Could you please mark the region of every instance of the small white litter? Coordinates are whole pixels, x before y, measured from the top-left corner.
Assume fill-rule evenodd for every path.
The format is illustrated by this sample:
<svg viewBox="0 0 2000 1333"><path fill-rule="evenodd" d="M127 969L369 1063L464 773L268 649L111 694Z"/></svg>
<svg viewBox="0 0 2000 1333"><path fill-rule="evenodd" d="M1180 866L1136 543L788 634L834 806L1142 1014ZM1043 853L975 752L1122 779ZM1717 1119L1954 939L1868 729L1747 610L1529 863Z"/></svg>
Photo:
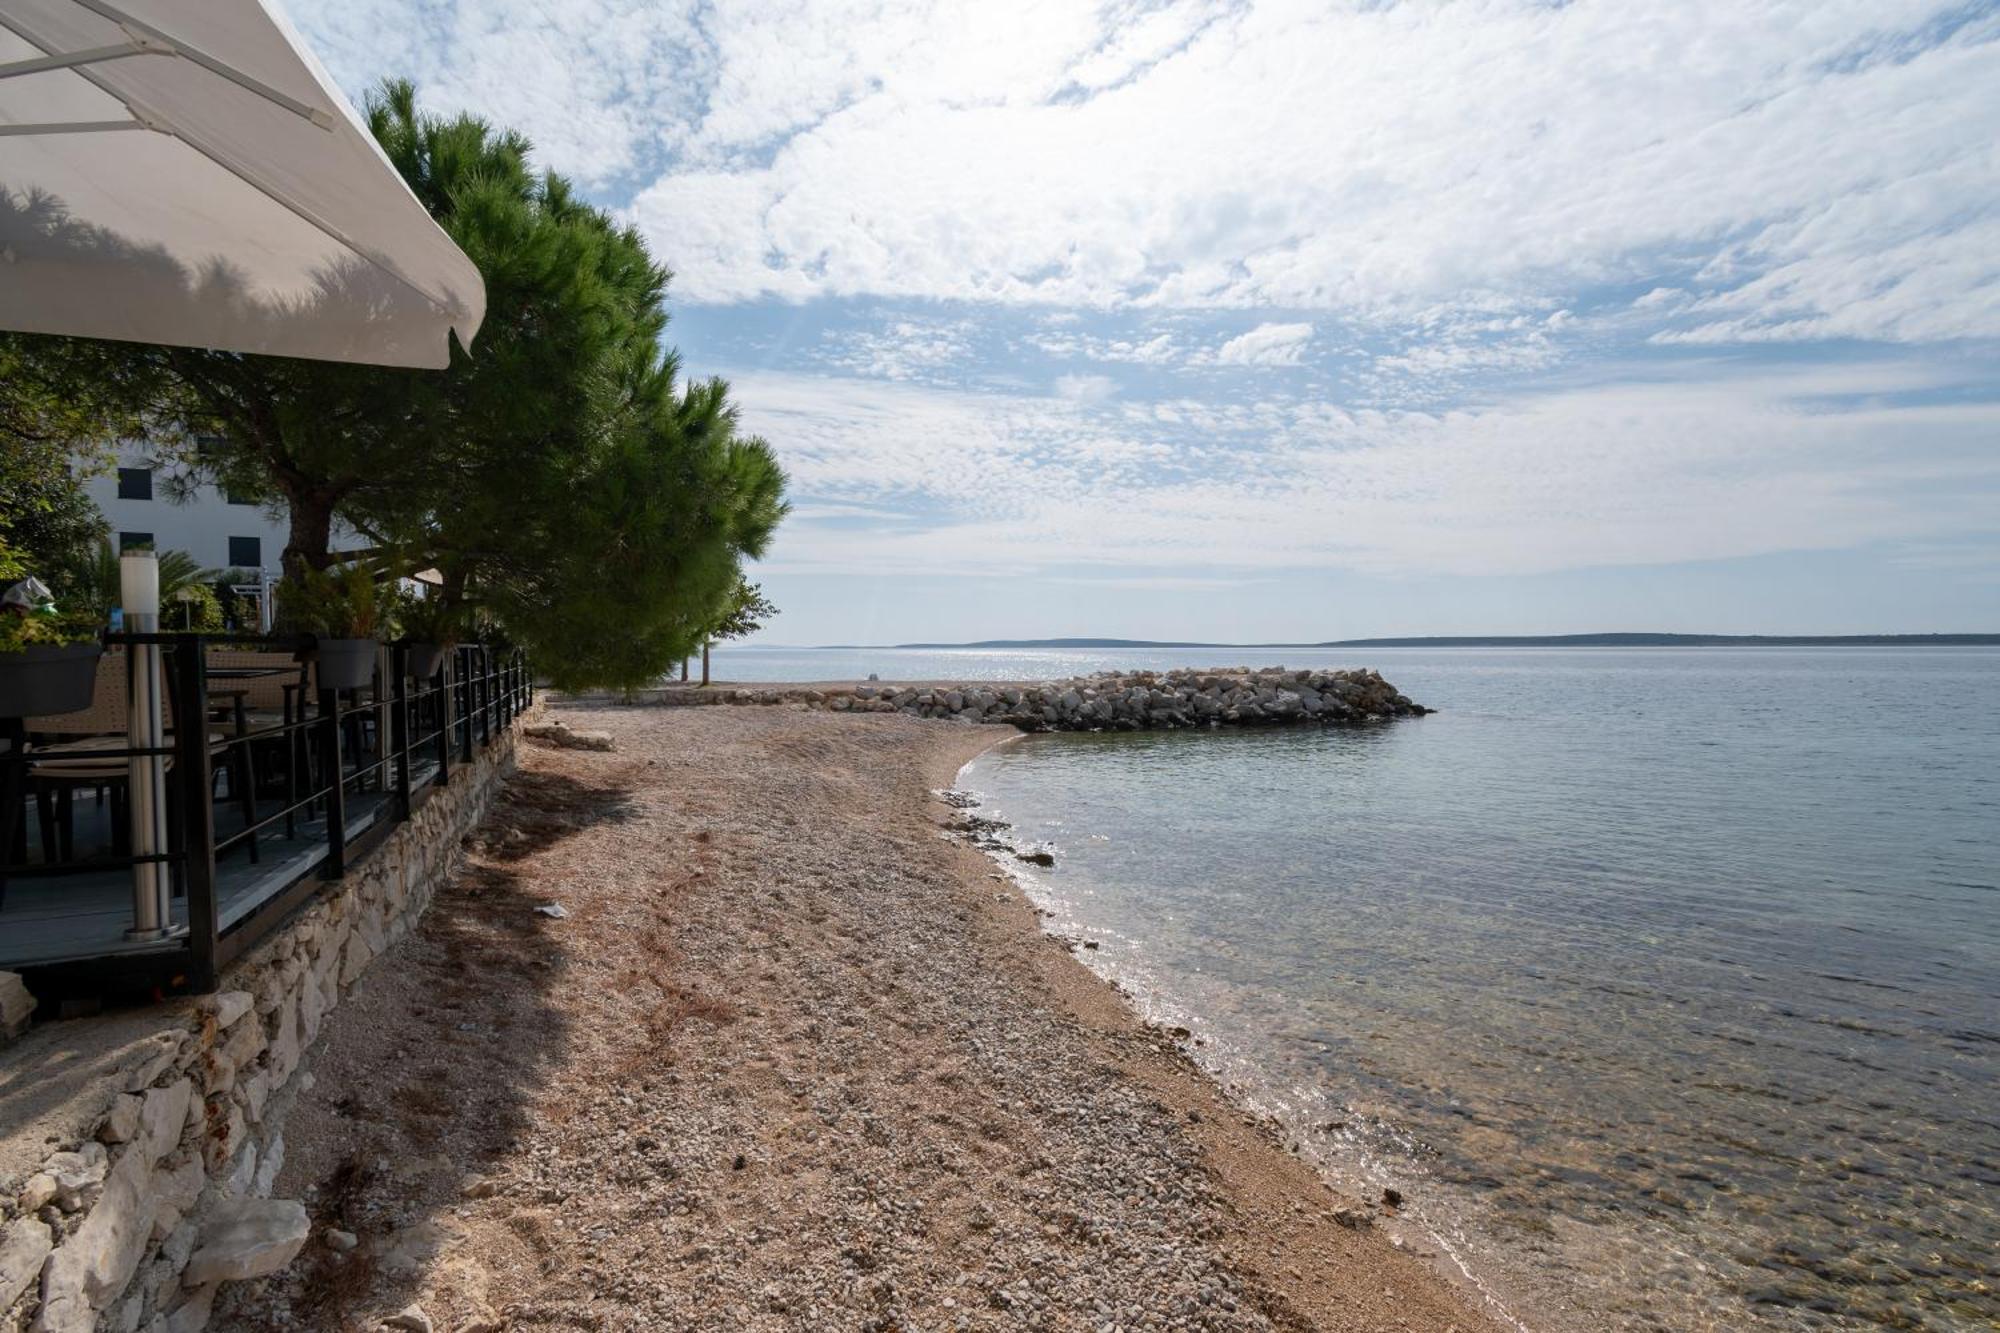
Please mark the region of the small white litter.
<svg viewBox="0 0 2000 1333"><path fill-rule="evenodd" d="M534 911L545 916L556 919L566 919L569 915L568 909L559 903L549 903L536 906Z"/></svg>

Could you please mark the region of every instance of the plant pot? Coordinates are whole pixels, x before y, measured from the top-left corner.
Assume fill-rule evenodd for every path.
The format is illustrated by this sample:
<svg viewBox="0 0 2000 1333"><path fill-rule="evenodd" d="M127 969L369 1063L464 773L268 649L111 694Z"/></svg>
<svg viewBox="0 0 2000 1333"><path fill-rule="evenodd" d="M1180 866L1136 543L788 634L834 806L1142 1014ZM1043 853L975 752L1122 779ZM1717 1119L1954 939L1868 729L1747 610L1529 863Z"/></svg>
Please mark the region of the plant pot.
<svg viewBox="0 0 2000 1333"><path fill-rule="evenodd" d="M17 652L0 653L0 716L23 717L69 713L88 708L93 701L98 661L103 651L101 643L94 641L64 645L32 644Z"/></svg>
<svg viewBox="0 0 2000 1333"><path fill-rule="evenodd" d="M347 690L364 687L372 681L379 644L374 639L342 639L322 638L317 640L316 657L316 670L319 689Z"/></svg>
<svg viewBox="0 0 2000 1333"><path fill-rule="evenodd" d="M441 644L411 641L405 645L407 673L415 680L428 680L434 676L441 667L447 646Z"/></svg>

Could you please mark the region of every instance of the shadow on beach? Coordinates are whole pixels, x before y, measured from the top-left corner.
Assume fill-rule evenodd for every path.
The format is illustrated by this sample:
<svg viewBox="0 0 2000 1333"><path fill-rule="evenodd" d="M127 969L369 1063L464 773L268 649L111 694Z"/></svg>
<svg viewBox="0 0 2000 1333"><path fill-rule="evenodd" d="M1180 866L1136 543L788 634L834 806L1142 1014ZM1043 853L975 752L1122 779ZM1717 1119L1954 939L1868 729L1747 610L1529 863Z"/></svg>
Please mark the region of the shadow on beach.
<svg viewBox="0 0 2000 1333"><path fill-rule="evenodd" d="M372 966L359 990L332 1015L306 1067L314 1076L287 1118L288 1158L273 1193L304 1199L313 1221L312 1239L289 1273L274 1278L294 1316L315 1329L367 1325L415 1300L428 1262L450 1235L450 1214L516 1146L533 1120L549 1075L569 1054L572 1032L556 996L576 961L562 921L535 911L551 901L550 886L536 875L540 855L586 829L632 818L628 789L547 772L524 772L511 777L480 826L465 838L466 862L439 891L416 931ZM271 1326L265 1283L226 1290L213 1327L246 1330Z"/></svg>

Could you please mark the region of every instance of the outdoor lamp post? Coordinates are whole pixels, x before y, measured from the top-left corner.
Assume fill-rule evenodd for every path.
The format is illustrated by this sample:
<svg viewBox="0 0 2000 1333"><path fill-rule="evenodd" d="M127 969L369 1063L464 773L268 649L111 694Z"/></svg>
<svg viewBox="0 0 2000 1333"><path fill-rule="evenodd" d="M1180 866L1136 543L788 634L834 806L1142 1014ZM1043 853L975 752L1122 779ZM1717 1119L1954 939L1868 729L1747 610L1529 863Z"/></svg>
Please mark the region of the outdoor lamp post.
<svg viewBox="0 0 2000 1333"><path fill-rule="evenodd" d="M183 619L183 629L192 632L194 628L193 621L196 603L200 600L200 593L192 586L186 586L175 592L174 599L179 603Z"/></svg>
<svg viewBox="0 0 2000 1333"><path fill-rule="evenodd" d="M162 938L170 930L169 878L154 857L166 846L165 767L163 756L156 753L128 758L129 813L132 850L136 859L133 868L133 923L126 936L137 941ZM131 645L129 658L128 745L134 749L161 749L164 737L159 647L149 643ZM153 551L127 552L120 558L121 594L127 632L143 635L157 633L160 609L158 560Z"/></svg>

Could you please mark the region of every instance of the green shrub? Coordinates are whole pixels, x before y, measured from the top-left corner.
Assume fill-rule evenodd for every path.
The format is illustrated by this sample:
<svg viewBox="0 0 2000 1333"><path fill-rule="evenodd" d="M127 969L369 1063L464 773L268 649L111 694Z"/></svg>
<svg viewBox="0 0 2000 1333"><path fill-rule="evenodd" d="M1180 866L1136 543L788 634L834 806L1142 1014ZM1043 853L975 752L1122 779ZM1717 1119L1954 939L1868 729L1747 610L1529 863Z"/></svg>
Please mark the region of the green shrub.
<svg viewBox="0 0 2000 1333"><path fill-rule="evenodd" d="M395 590L377 583L371 572L358 564L339 569L323 571L309 570L277 587L277 625L282 631L335 639L386 639L394 635L398 597Z"/></svg>
<svg viewBox="0 0 2000 1333"><path fill-rule="evenodd" d="M400 596L397 615L402 635L410 641L450 647L465 639L470 625L470 614L465 606L448 604L442 593L432 593Z"/></svg>
<svg viewBox="0 0 2000 1333"><path fill-rule="evenodd" d="M99 636L103 627L103 616L89 607L62 611L51 601L28 612L10 608L0 611L0 653L15 653L34 645L58 646L86 642ZM0 592L29 574L20 556L0 539Z"/></svg>

